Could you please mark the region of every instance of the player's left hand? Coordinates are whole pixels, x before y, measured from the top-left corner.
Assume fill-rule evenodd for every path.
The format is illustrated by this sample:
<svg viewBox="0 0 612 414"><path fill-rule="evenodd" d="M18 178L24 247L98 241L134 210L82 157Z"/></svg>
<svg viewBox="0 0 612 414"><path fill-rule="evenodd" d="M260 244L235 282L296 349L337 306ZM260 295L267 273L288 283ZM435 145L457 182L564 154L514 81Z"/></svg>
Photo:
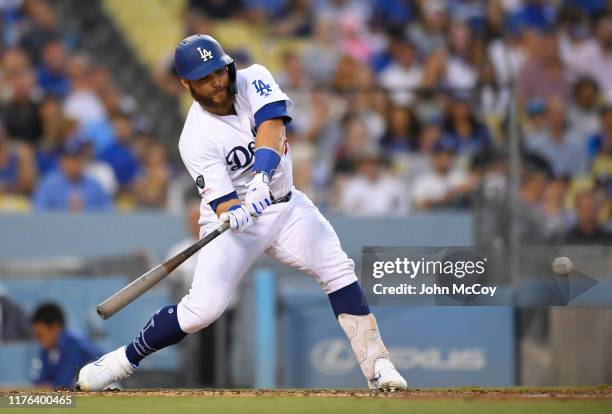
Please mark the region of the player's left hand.
<svg viewBox="0 0 612 414"><path fill-rule="evenodd" d="M257 172L247 183L248 189L245 198L245 204L252 215L257 217L262 215L264 210L271 205L271 197L268 182L269 182L269 178L267 174L263 172Z"/></svg>
<svg viewBox="0 0 612 414"><path fill-rule="evenodd" d="M229 222L231 230L235 232L243 232L255 223L253 218L247 209L244 205L235 205L229 210L225 212L220 215L220 222Z"/></svg>

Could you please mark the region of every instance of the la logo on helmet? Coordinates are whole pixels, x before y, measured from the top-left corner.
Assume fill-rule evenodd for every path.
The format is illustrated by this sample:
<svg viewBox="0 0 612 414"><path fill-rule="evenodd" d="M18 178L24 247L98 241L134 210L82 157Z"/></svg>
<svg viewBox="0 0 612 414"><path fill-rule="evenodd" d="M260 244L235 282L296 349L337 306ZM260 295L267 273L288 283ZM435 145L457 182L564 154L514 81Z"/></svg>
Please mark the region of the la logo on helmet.
<svg viewBox="0 0 612 414"><path fill-rule="evenodd" d="M201 47L198 47L197 50L198 50L203 61L205 61L205 62L213 58L213 56L212 52L205 49L203 51Z"/></svg>

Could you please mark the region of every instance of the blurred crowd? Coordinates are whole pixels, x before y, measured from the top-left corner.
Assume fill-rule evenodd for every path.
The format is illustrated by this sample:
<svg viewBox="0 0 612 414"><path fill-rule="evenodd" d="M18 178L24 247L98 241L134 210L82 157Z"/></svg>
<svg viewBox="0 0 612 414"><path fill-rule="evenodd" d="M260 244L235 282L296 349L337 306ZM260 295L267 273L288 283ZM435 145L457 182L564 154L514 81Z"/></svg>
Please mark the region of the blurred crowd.
<svg viewBox="0 0 612 414"><path fill-rule="evenodd" d="M146 119L138 114L136 101L113 83L108 68L96 63L80 44L78 34L65 29L47 0L4 1L0 6L1 15L0 98L0 210L23 211L31 210L48 211L54 210L77 211L106 210L116 208L165 208L167 183L176 170L168 164L166 150L152 134Z"/></svg>
<svg viewBox="0 0 612 414"><path fill-rule="evenodd" d="M507 194L511 134L516 122L522 162L520 192L521 204L542 216L543 233L593 241L609 240L612 212L612 7L606 0L414 0L188 0L184 15L185 33L210 33L225 45L223 28L239 27L244 44L225 48L241 68L257 62L268 66L294 102L293 120L287 129L294 165L295 186L308 193L323 210L358 216L399 216L432 209L471 209L481 200ZM183 170L180 165L169 166L166 152L138 118L136 102L113 84L106 70L79 53L77 34L62 32L45 0L25 0L19 8L5 7L1 74L3 126L0 141L0 194L25 194L36 209L110 208L120 206L164 208L172 179ZM184 97L168 60L153 72L160 90ZM70 195L78 176L81 181L77 198ZM277 55L266 56L267 45ZM61 199L58 188L69 194Z"/></svg>
<svg viewBox="0 0 612 414"><path fill-rule="evenodd" d="M612 203L612 9L607 1L537 0L496 0L488 1L450 0L405 1L397 0L270 0L218 1L190 0L185 16L188 32L215 33L215 21L242 22L249 27L251 39L296 39L280 53L278 67L273 68L277 81L294 101L293 121L288 127L297 187L307 192L322 209L358 216L398 216L431 209L470 209L481 200L507 194L511 130L516 119L522 161L520 203L541 217L543 236L584 241L611 241ZM248 67L257 51L247 45L228 52L239 57L239 65ZM509 117L514 101L516 117Z"/></svg>

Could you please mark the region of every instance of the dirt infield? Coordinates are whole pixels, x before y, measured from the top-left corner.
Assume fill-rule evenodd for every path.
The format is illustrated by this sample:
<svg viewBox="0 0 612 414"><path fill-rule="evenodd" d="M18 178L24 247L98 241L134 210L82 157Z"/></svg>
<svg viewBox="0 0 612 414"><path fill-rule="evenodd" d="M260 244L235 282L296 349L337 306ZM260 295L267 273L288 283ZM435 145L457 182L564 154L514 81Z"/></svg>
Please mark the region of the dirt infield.
<svg viewBox="0 0 612 414"><path fill-rule="evenodd" d="M564 387L542 388L523 387L505 388L469 388L447 389L414 389L398 392L383 392L363 390L311 390L303 389L281 390L225 389L152 389L97 392L93 393L65 390L59 391L79 395L93 395L102 397L125 396L145 397L149 396L164 397L175 397L179 396L192 397L213 397L217 396L230 397L295 397L299 398L314 397L342 397L386 399L423 400L455 399L502 400L578 400L597 399L612 400L612 386L601 386L599 387ZM0 395L23 392L25 390L0 390Z"/></svg>
<svg viewBox="0 0 612 414"><path fill-rule="evenodd" d="M612 400L612 386L605 386L595 387L562 387L542 388L524 387L502 388L472 388L434 389L412 389L407 391L385 392L362 390L316 390L302 389L280 390L232 389L159 389L121 390L101 392L87 392L67 390L57 390L56 392L85 396L89 395L102 397L125 396L145 397L149 396L164 397L175 397L179 396L192 397L213 397L217 396L232 397L297 397L301 398L310 397L327 397L382 398L412 400L465 399L500 400L544 400L548 399L561 400L574 400L599 399ZM19 393L49 393L49 391L39 390L16 390L0 390L0 395L5 395Z"/></svg>

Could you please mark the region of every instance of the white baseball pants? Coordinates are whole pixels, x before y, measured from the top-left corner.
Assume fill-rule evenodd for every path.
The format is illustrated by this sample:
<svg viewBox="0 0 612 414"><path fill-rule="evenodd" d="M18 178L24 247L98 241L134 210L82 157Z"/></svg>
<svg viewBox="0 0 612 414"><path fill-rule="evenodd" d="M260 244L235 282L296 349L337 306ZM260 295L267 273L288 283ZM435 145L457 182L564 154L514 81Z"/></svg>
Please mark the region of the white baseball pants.
<svg viewBox="0 0 612 414"><path fill-rule="evenodd" d="M256 219L257 223L242 233L235 233L229 230L198 252L196 268L189 293L183 297L177 308L177 315L180 326L184 332L191 333L201 330L216 320L226 308L243 276L258 257L264 253L287 265L306 272L314 277L327 294L331 293L357 281L354 269L354 264L342 249L335 231L305 194L293 188L291 201L272 205L266 209L263 215ZM207 233L219 224L212 223L203 227L203 233Z"/></svg>

